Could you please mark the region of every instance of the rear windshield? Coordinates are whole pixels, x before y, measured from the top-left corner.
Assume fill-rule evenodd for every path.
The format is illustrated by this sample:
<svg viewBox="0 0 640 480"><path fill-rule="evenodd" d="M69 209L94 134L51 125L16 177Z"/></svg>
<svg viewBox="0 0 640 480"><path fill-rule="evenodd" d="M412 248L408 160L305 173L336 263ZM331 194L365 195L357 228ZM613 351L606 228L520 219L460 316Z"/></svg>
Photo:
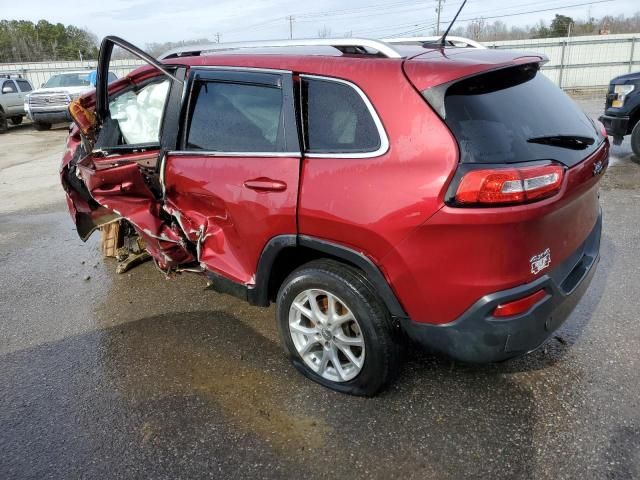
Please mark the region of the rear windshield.
<svg viewBox="0 0 640 480"><path fill-rule="evenodd" d="M509 163L548 159L559 161L570 166L577 163L596 150L600 141L598 132L591 121L562 90L557 87L539 71L537 64L504 69L473 77L450 86L445 95L445 121L455 136L460 146L461 163Z"/></svg>

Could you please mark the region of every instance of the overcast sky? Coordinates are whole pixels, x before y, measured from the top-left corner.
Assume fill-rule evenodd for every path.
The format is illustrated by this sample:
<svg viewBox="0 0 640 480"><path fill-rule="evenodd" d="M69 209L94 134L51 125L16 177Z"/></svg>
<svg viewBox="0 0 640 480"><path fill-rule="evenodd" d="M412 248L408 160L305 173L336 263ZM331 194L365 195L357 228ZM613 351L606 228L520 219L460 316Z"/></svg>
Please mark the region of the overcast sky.
<svg viewBox="0 0 640 480"><path fill-rule="evenodd" d="M409 34L431 33L436 17L435 8L436 0L403 1L399 0L317 0L312 2L301 0L221 0L208 2L204 0L101 0L89 1L67 0L0 0L0 19L46 20L85 27L101 37L111 33L141 45L152 42L165 42L207 37L213 41L219 32L223 41L232 41L289 38L289 22L286 17L293 15L293 37L316 37L319 30L326 26L334 37L350 32L353 36L368 37L382 37L393 34ZM593 17L622 14L631 15L640 9L638 0L595 1L589 4L584 0L469 0L459 19L463 20L481 16L493 21L490 17L503 15L500 19L509 25L534 25L540 18L550 22L556 12L578 18L586 18L589 11ZM462 0L446 0L443 6L442 18L445 22L453 17ZM538 11L515 16L514 13Z"/></svg>

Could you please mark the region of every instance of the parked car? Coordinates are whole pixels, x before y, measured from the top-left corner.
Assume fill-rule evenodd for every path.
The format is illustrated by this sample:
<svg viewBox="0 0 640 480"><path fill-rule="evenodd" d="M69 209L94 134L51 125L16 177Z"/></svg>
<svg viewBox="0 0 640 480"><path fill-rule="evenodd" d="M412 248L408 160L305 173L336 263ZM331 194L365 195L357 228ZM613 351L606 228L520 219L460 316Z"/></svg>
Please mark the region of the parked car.
<svg viewBox="0 0 640 480"><path fill-rule="evenodd" d="M314 381L341 392L370 396L383 387L397 370L404 334L421 344L466 362L500 361L532 351L542 344L566 319L590 283L598 259L602 223L597 186L608 164L609 144L603 128L591 120L539 71L543 56L503 50L447 47L394 46L378 41L351 38L177 48L158 61L118 37L107 37L102 44L96 92L83 96L69 107L76 123L70 133L60 173L70 212L84 240L100 225L118 221L131 224L160 268L165 272L196 271L208 276L212 288L263 307L276 302L276 320L285 347L296 369ZM105 80L114 43L150 63L107 87Z"/></svg>
<svg viewBox="0 0 640 480"><path fill-rule="evenodd" d="M24 97L33 89L31 83L20 75L2 74L0 77L0 134L7 131L9 122L13 125L19 125L22 121L25 114L24 105Z"/></svg>
<svg viewBox="0 0 640 480"><path fill-rule="evenodd" d="M613 137L613 141L615 145L621 144L624 136L631 135L631 144L633 152L640 157L640 72L635 72L616 77L610 81L608 92L606 99L604 115L599 118L604 125L608 134Z"/></svg>
<svg viewBox="0 0 640 480"><path fill-rule="evenodd" d="M28 116L34 123L34 127L38 130L49 130L54 123L71 122L68 109L70 102L78 98L83 94L94 89L95 85L96 71L82 70L60 73L52 76L38 89L29 94L24 103L24 108ZM118 77L113 73L109 71L109 82L115 81Z"/></svg>

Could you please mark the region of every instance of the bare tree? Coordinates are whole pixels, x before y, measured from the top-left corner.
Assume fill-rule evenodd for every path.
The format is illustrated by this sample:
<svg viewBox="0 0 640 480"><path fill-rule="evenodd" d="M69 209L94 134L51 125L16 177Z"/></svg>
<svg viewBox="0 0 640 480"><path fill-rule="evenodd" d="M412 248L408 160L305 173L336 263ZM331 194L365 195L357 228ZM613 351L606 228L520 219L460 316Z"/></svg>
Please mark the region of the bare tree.
<svg viewBox="0 0 640 480"><path fill-rule="evenodd" d="M318 38L327 38L331 37L332 31L330 28L325 25L320 29L318 30L317 35L318 33Z"/></svg>

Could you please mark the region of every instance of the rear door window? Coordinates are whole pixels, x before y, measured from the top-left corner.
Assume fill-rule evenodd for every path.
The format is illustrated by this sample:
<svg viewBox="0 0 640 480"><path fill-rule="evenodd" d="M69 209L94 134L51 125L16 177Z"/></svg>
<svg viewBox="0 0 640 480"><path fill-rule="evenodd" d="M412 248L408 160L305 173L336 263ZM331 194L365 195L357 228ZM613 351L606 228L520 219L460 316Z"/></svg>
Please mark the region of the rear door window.
<svg viewBox="0 0 640 480"><path fill-rule="evenodd" d="M192 98L196 101L192 108L186 145L187 150L200 150L220 152L279 152L284 150L282 109L283 105L282 90L274 86L201 80L197 80L193 87Z"/></svg>
<svg viewBox="0 0 640 480"><path fill-rule="evenodd" d="M304 77L301 81L302 89L302 112L306 151L310 153L330 154L375 152L381 147L381 140L379 132L371 112L361 95L349 84L328 79L324 79Z"/></svg>
<svg viewBox="0 0 640 480"><path fill-rule="evenodd" d="M29 82L25 80L17 80L17 83L19 87L22 92L28 92L32 90L32 88Z"/></svg>
<svg viewBox="0 0 640 480"><path fill-rule="evenodd" d="M566 94L542 74L536 66L529 65L504 69L480 75L453 84L445 93L445 120L460 145L461 163L509 163L548 159L554 159L571 166L577 163L596 150L600 142L598 132L591 121Z"/></svg>

